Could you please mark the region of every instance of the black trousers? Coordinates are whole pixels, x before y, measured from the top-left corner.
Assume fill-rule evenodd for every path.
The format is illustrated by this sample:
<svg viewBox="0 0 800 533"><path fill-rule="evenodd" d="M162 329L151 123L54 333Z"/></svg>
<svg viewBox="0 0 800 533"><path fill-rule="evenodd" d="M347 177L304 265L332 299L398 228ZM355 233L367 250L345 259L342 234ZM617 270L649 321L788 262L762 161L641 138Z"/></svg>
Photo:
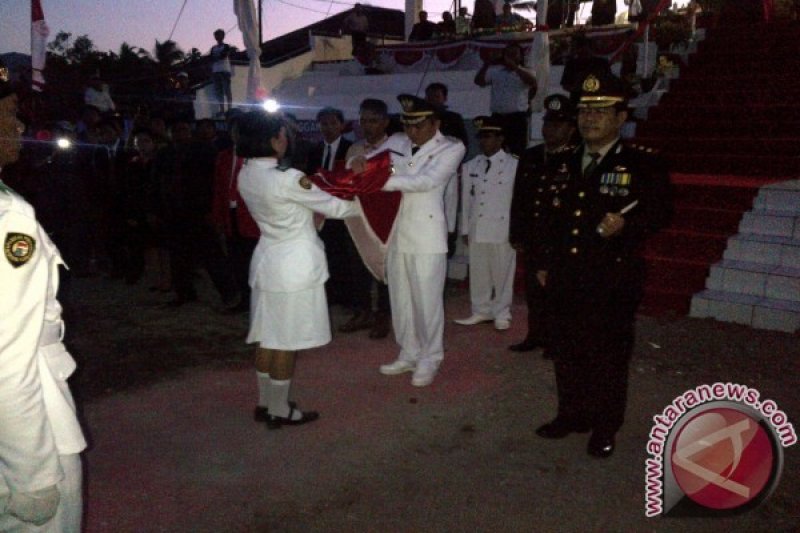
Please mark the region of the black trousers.
<svg viewBox="0 0 800 533"><path fill-rule="evenodd" d="M632 352L634 339L632 322L627 322L625 327L614 333L615 338L602 342L578 345L574 343L552 342L558 398L558 417L577 424L586 426L597 432L612 435L618 431L623 423L627 397L629 363Z"/></svg>
<svg viewBox="0 0 800 533"><path fill-rule="evenodd" d="M169 232L170 263L173 286L180 300L195 300L197 296L193 281L194 271L197 266L204 268L208 273L216 289L219 293L224 303L231 303L238 293L237 284L227 256L220 240L210 224L198 221L193 222L186 221L171 225Z"/></svg>
<svg viewBox="0 0 800 533"><path fill-rule="evenodd" d="M641 299L644 267L633 263L623 271L599 266L575 271L551 269L548 280L547 307L550 352L554 359L558 399L558 417L573 423L587 426L598 433L615 434L623 424L627 397L629 363L633 352L635 336L635 313Z"/></svg>
<svg viewBox="0 0 800 533"><path fill-rule="evenodd" d="M369 313L372 309L372 289L375 279L365 265L348 231L347 238L347 243L345 247L348 255L350 280L351 284L350 287L351 291L349 305L354 311L358 312Z"/></svg>
<svg viewBox="0 0 800 533"><path fill-rule="evenodd" d="M528 313L527 321L528 323L528 330L526 339L533 341L538 341L547 344L546 293L546 288L541 285L536 277L537 267L529 258L529 254L525 254L525 284L526 302Z"/></svg>
<svg viewBox="0 0 800 533"><path fill-rule="evenodd" d="M355 307L357 298L364 296L353 293L358 291L354 273L352 271L352 259L354 252L354 245L343 220L327 219L319 235L324 244L330 277L326 283L326 294L329 305L342 305L350 308Z"/></svg>

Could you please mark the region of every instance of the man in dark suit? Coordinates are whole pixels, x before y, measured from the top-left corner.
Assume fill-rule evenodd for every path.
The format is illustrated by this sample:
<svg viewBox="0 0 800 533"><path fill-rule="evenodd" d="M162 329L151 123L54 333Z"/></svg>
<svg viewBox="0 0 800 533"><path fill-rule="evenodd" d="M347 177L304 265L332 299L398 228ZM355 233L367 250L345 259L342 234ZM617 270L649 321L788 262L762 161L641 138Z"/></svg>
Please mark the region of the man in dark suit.
<svg viewBox="0 0 800 533"><path fill-rule="evenodd" d="M553 249L545 285L548 296L548 314L556 327L548 327L550 351L554 358L558 400L558 416L536 430L544 438L562 438L573 432L592 431L587 450L590 456L605 458L614 452L616 433L623 424L627 392L628 368L634 345L635 312L642 298L644 279L644 262L640 253L646 236L667 224L671 210L670 187L666 166L652 150L620 141L620 130L629 116L623 83L609 71L600 75L590 74L583 80L576 96L578 104L578 128L584 142L570 156L567 162L569 182L560 199L562 209L550 235Z"/></svg>
<svg viewBox="0 0 800 533"><path fill-rule="evenodd" d="M352 307L352 278L349 267L353 244L352 240L343 221L339 220L327 219L319 233L320 237L324 241L330 277L325 286L329 305L337 304ZM351 142L342 136L345 125L344 115L341 110L327 107L320 110L316 116L324 140L309 151L307 173L312 174L320 168L331 171L337 165L343 165Z"/></svg>
<svg viewBox="0 0 800 533"><path fill-rule="evenodd" d="M545 237L549 234L549 226L561 208L561 195L566 188L569 178L566 160L575 147L574 142L576 128L574 108L566 96L558 94L546 97L544 104L546 112L543 119L542 134L544 142L526 150L520 159L515 179L510 218L510 244L524 255L526 296L528 312L528 330L524 340L509 347L511 351L524 352L546 346L545 279L550 257L550 244Z"/></svg>
<svg viewBox="0 0 800 533"><path fill-rule="evenodd" d="M170 269L176 298L165 305L175 307L197 300L198 296L193 282L195 266L201 266L206 269L212 282L219 293L225 310L232 310L241 303L241 296L234 275L220 241L210 221L212 208L216 151L212 143L193 140L191 126L186 120L178 119L170 127L173 144L159 151L154 162L154 173L157 179L164 217L164 230L170 252Z"/></svg>

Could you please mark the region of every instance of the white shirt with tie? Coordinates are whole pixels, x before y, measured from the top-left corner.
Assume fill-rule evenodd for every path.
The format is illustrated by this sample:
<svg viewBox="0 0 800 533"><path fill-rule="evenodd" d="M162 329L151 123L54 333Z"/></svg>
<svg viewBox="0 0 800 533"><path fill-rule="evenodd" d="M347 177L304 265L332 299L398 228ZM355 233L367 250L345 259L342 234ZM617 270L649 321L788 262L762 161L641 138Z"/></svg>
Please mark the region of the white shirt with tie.
<svg viewBox="0 0 800 533"><path fill-rule="evenodd" d="M516 253L509 243L509 217L518 158L502 150L491 156L479 155L466 163L463 168L462 209L462 234L469 236L470 292L472 313L496 320L511 320L510 310L513 296L513 284L516 265Z"/></svg>
<svg viewBox="0 0 800 533"><path fill-rule="evenodd" d="M336 140L329 144L323 140L324 145L322 158L323 157L321 166L327 170L332 170L335 162L336 156L337 151L342 138L340 135Z"/></svg>

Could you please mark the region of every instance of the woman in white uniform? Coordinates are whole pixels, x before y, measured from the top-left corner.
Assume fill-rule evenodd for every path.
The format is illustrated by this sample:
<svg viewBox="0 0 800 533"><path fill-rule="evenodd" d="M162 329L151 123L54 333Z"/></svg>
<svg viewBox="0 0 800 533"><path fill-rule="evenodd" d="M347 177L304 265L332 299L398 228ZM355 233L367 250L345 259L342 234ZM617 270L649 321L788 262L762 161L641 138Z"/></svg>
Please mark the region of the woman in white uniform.
<svg viewBox="0 0 800 533"><path fill-rule="evenodd" d="M319 189L300 171L278 165L289 145L287 131L280 118L257 111L244 115L238 130L237 155L246 158L239 179L239 191L262 233L251 262L249 283L252 288L250 328L247 343L258 342L255 362L259 388L259 402L254 415L256 421L264 421L270 429L306 423L318 419L318 413L311 411L301 412L288 399L297 351L327 344L331 339L328 310L324 287L328 274L323 243L318 237L313 218L314 211L332 219L356 216L360 213L357 203L338 199Z"/></svg>

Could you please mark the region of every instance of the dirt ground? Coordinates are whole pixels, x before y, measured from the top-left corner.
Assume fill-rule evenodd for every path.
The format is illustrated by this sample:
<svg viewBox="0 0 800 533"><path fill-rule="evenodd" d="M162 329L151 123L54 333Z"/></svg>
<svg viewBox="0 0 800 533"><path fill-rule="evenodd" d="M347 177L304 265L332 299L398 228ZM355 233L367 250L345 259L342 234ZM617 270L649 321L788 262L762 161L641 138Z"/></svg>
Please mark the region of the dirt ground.
<svg viewBox="0 0 800 533"><path fill-rule="evenodd" d="M432 386L420 389L410 386L410 374L386 378L377 372L378 365L394 359L398 350L392 338L376 341L361 333L335 336L331 345L301 354L292 394L302 408L320 410L321 420L305 426L270 431L250 419L256 396L250 348L244 344L247 315L225 316L213 311L214 294L205 285L199 302L173 311L158 307L167 297L106 279L73 280L68 321L68 343L81 368L71 381L92 443L86 454L87 532L379 531L383 532L524 531L800 531L800 445L786 449L783 476L777 490L764 505L739 516L723 518L646 518L644 514L645 446L653 415L661 412L677 395L700 384L726 380L753 386L779 406L800 429L800 395L798 391L799 337L705 320L640 317L637 326L637 349L631 368L629 408L614 456L602 461L585 454L587 435L572 435L556 442L537 438L534 429L554 416L556 405L553 366L538 353L516 354L506 348L525 334L525 308L521 300L515 303L512 330L500 333L488 325L461 327L449 321L469 313L468 297L464 289L448 289L445 363ZM347 318L337 307L332 318L337 325Z"/></svg>

